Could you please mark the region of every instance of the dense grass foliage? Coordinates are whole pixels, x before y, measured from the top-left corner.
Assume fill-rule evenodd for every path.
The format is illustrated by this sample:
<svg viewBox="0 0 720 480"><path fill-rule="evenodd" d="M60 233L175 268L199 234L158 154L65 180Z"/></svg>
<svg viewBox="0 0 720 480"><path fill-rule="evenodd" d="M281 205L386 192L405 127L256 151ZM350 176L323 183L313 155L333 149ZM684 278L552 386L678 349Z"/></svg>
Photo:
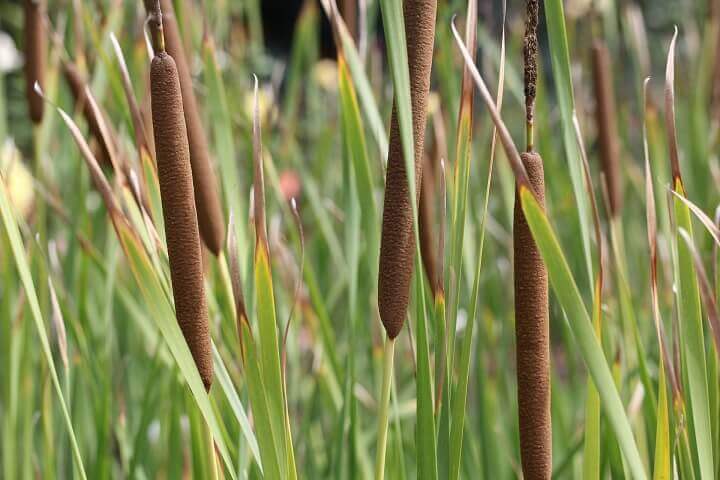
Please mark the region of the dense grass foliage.
<svg viewBox="0 0 720 480"><path fill-rule="evenodd" d="M304 0L289 33L263 0L213 1L24 0L0 5L0 478L421 479L718 478L720 468L720 8L715 0L662 1L567 1L490 2L470 0Z"/></svg>

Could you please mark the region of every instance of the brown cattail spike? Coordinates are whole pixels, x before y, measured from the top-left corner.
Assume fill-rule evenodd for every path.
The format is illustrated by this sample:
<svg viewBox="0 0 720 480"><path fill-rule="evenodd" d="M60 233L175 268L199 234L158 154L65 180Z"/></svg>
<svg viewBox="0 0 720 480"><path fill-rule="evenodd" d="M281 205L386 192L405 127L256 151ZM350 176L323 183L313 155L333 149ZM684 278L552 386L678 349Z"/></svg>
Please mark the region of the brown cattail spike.
<svg viewBox="0 0 720 480"><path fill-rule="evenodd" d="M46 31L43 19L45 11L44 0L24 0L25 20L24 30L25 40L25 66L26 94L30 118L35 124L39 124L42 120L44 108L44 102L40 95L35 91L34 86L37 81L41 88L44 86L45 67L47 43L46 38Z"/></svg>
<svg viewBox="0 0 720 480"><path fill-rule="evenodd" d="M171 0L159 0L162 12L162 26L164 37L164 48L173 59L177 67L181 89L186 128L189 145L192 175L199 226L202 239L206 245L215 255L219 254L223 246L225 235L225 228L220 200L218 196L217 179L211 164L207 142L193 89L191 75ZM155 3L151 0L146 0L146 9L149 3ZM149 15L153 12L148 10Z"/></svg>
<svg viewBox="0 0 720 480"><path fill-rule="evenodd" d="M596 100L596 120L599 140L601 165L607 184L611 217L616 217L622 208L622 180L619 161L619 149L613 82L610 56L606 45L601 41L595 41L592 50L592 60L594 84Z"/></svg>
<svg viewBox="0 0 720 480"><path fill-rule="evenodd" d="M384 206L379 270L378 301L380 316L389 338L394 339L400 332L404 322L409 301L409 289L412 272L415 245L414 240L412 210L410 202L408 180L403 155L396 110L394 106L392 114ZM431 71L437 4L436 0L404 0L403 4L410 80L413 120L415 171L416 185L421 185L427 103ZM416 189L419 198L420 188Z"/></svg>
<svg viewBox="0 0 720 480"><path fill-rule="evenodd" d="M549 319L548 312L548 282L547 271L521 208L519 194L516 194L514 217L514 277L517 378L521 458L524 479L550 479L552 463L551 436L550 385ZM523 153L521 157L532 188L538 201L544 208L544 177L542 159L537 153Z"/></svg>
<svg viewBox="0 0 720 480"><path fill-rule="evenodd" d="M534 108L536 93L538 41L537 34L539 11L538 0L526 0L527 11L526 28L523 44L524 74L524 88L526 108L527 136L528 151L532 150L533 139Z"/></svg>
<svg viewBox="0 0 720 480"><path fill-rule="evenodd" d="M210 389L213 377L213 369L207 307L204 289L201 246L199 236L193 189L188 142L184 118L180 83L174 60L166 52L160 52L153 58L151 68L151 101L159 181L174 299L177 319L206 389Z"/></svg>

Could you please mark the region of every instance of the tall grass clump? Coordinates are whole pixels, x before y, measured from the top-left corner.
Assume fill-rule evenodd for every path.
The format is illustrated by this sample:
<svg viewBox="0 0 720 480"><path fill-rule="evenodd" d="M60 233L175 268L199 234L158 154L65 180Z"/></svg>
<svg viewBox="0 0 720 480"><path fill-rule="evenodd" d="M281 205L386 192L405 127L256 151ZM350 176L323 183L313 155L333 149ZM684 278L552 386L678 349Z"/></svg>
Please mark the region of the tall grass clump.
<svg viewBox="0 0 720 480"><path fill-rule="evenodd" d="M213 368L207 306L203 281L202 257L195 205L188 143L178 70L172 57L166 52L163 31L163 17L158 3L149 16L155 54L151 64L151 101L157 165L173 292L177 319L206 389L210 389L213 378Z"/></svg>
<svg viewBox="0 0 720 480"><path fill-rule="evenodd" d="M513 233L514 286L518 407L521 458L524 477L528 479L549 479L552 471L552 437L550 403L550 364L548 282L547 270L529 227L523 211L518 188L515 199ZM523 46L527 142L527 150L520 156L531 187L540 207L544 207L545 191L543 161L540 155L534 151L534 120L537 74L538 39L537 34L539 9L538 0L527 0L526 29Z"/></svg>
<svg viewBox="0 0 720 480"><path fill-rule="evenodd" d="M24 34L26 95L29 114L32 121L37 124L42 121L44 106L43 100L34 87L36 83L42 88L45 83L45 77L47 50L47 32L44 24L45 6L45 0L24 0Z"/></svg>
<svg viewBox="0 0 720 480"><path fill-rule="evenodd" d="M196 209L201 238L210 251L218 255L222 249L225 236L225 229L222 210L218 193L218 183L212 164L200 113L193 87L189 63L171 0L161 0L166 53L174 60L178 74L181 89L182 103L190 155ZM145 0L146 9L150 14L154 6L154 0Z"/></svg>

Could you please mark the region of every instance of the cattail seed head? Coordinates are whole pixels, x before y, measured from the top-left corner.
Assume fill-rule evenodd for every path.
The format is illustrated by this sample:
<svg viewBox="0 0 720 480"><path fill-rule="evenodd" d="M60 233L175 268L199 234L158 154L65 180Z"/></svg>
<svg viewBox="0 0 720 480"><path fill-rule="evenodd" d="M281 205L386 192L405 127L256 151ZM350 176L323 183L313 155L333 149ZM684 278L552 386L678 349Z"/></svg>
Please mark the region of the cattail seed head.
<svg viewBox="0 0 720 480"><path fill-rule="evenodd" d="M396 109L394 106L391 123L381 242L378 289L378 303L381 320L390 339L397 337L403 326L409 301L409 291L415 248L413 229L412 207L410 203L408 179L403 155ZM405 0L403 4L407 45L413 119L415 170L416 185L422 185L422 164L428 95L432 62L437 0ZM416 188L418 197L421 189Z"/></svg>
<svg viewBox="0 0 720 480"><path fill-rule="evenodd" d="M26 94L30 118L35 124L39 124L42 120L44 108L44 102L40 95L35 91L34 86L36 82L43 88L44 84L46 53L47 45L46 32L43 22L43 18L45 10L44 0L24 0L24 13L25 23L24 27L25 43L25 66Z"/></svg>
<svg viewBox="0 0 720 480"><path fill-rule="evenodd" d="M620 148L618 140L617 124L611 62L609 52L606 45L601 41L596 41L592 48L592 62L596 104L596 120L599 140L601 165L607 184L611 217L617 216L622 207L622 177L620 169L619 156Z"/></svg>
<svg viewBox="0 0 720 480"><path fill-rule="evenodd" d="M210 160L209 151L192 84L192 79L171 0L160 0L162 15L162 28L164 36L164 48L175 62L180 82L189 149L196 206L201 237L206 246L216 255L222 250L225 236L225 228L220 200L218 194L217 179ZM155 5L153 0L145 0L148 13L152 13L148 3Z"/></svg>
<svg viewBox="0 0 720 480"><path fill-rule="evenodd" d="M158 52L152 60L151 71L151 100L157 164L173 291L177 320L191 352L206 389L210 389L213 377L213 369L207 307L204 290L201 246L199 237L197 216L195 207L189 149L184 117L180 83L175 62L166 52Z"/></svg>
<svg viewBox="0 0 720 480"><path fill-rule="evenodd" d="M550 479L552 467L552 451L550 397L550 370L548 292L548 280L547 271L522 210L519 195L516 194L514 217L514 279L517 379L521 457L524 479ZM538 201L544 208L544 176L542 159L536 152L522 153L521 158L527 172L530 185Z"/></svg>

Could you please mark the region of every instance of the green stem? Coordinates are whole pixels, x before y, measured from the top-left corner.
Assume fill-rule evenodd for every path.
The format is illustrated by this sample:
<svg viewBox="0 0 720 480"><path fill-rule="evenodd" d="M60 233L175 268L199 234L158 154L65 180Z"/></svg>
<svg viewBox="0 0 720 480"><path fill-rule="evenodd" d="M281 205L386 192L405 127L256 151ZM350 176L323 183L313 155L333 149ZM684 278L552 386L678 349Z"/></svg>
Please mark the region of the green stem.
<svg viewBox="0 0 720 480"><path fill-rule="evenodd" d="M375 475L375 480L383 480L384 476L387 440L388 424L388 417L394 354L395 339L388 339L385 343L383 354L383 375L381 395L379 407L378 433L377 442L377 451Z"/></svg>

